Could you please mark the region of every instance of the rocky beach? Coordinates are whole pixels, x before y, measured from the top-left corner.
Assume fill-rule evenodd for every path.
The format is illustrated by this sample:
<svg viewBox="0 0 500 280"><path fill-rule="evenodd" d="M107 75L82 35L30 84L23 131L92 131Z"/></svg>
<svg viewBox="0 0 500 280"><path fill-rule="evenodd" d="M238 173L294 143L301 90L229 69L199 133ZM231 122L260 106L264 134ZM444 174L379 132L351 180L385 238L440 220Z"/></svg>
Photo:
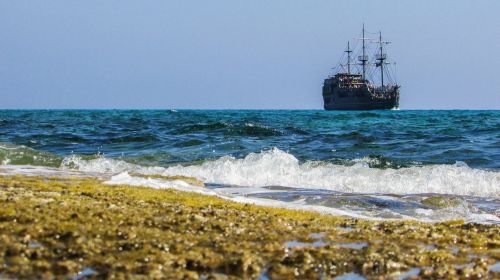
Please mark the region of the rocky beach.
<svg viewBox="0 0 500 280"><path fill-rule="evenodd" d="M114 279L131 278L142 279L287 279L292 278L325 279L337 277L352 277L347 279L475 278L488 277L492 279L500 277L500 225L467 223L457 220L435 223L412 221L373 221L328 215L312 212L265 207L232 202L212 196L174 190L104 184L100 179L29 176L0 176L0 274L2 278L25 279L94 279L107 278ZM177 177L171 180L184 180L191 184L196 181L191 178Z"/></svg>

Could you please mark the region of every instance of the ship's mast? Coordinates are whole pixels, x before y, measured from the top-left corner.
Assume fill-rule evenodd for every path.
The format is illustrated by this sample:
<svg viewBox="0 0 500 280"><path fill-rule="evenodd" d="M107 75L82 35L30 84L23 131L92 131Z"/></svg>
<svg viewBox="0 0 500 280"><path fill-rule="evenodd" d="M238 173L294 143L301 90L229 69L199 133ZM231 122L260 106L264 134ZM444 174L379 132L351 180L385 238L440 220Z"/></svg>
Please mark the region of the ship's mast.
<svg viewBox="0 0 500 280"><path fill-rule="evenodd" d="M359 56L358 59L361 62L363 74L362 76L363 80L365 80L366 72L366 65L368 60L368 56L366 55L365 44L365 39L366 41L365 35L365 31L364 24L363 22L362 36L361 41L362 39L362 56Z"/></svg>
<svg viewBox="0 0 500 280"><path fill-rule="evenodd" d="M347 53L348 57L347 65L348 69L348 74L351 74L350 68L351 62L351 53L353 52L350 48L350 43L348 40L347 50L345 52Z"/></svg>
<svg viewBox="0 0 500 280"><path fill-rule="evenodd" d="M384 60L386 59L386 55L384 54L384 50L382 46L383 46L382 41L382 32L379 32L379 35L380 51L379 57L376 59L380 61L380 80L382 84L383 87L384 85Z"/></svg>
<svg viewBox="0 0 500 280"><path fill-rule="evenodd" d="M381 31L380 33L379 31L379 50L380 52L378 56L377 55L377 60L379 61L376 66L380 66L381 74L381 85L383 88L384 84L384 62L386 59L386 55L383 51L383 43L386 43L382 41Z"/></svg>
<svg viewBox="0 0 500 280"><path fill-rule="evenodd" d="M367 62L365 51L365 33L364 22L363 25L362 35L363 39L362 43L363 58L362 62L363 70L363 79L365 79L366 69L366 60Z"/></svg>

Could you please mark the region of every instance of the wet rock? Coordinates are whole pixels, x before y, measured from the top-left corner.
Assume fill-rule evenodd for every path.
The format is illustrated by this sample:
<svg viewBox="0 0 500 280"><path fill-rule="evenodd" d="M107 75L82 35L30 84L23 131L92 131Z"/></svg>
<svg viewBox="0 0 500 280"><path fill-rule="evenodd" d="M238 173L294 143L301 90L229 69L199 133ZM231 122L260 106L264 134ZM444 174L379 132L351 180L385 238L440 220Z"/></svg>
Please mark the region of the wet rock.
<svg viewBox="0 0 500 280"><path fill-rule="evenodd" d="M495 274L487 269L500 259L498 252L500 229L498 225L465 224L462 220L432 224L410 221L366 221L307 212L254 206L230 202L214 197L176 191L104 185L97 179L64 179L15 176L17 177L0 177L0 275L20 279L59 278L70 278L89 266L98 273L97 278L180 279L224 279L257 278L262 274L271 279L301 278L306 279L331 278L355 271L367 278L379 279L388 278L413 268L420 268L418 277L427 278L485 277L494 278ZM306 244L321 242L321 246L307 246L287 247L285 243L292 240ZM444 204L434 199L432 208ZM363 244L359 249L349 248L353 244ZM469 267L454 266L465 263L473 263Z"/></svg>
<svg viewBox="0 0 500 280"><path fill-rule="evenodd" d="M68 261L63 261L57 262L53 265L52 270L55 274L62 275L76 274L79 270L80 267L78 263L72 261L66 260Z"/></svg>
<svg viewBox="0 0 500 280"><path fill-rule="evenodd" d="M463 200L457 197L441 196L434 196L423 199L421 202L422 204L438 208L454 207L463 204L464 202Z"/></svg>

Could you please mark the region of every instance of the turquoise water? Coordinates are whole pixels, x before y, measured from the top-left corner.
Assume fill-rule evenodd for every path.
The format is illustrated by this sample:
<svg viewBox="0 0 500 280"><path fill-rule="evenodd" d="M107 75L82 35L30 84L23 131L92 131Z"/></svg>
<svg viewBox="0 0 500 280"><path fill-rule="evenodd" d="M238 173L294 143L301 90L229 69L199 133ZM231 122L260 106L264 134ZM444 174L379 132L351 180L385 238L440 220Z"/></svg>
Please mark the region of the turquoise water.
<svg viewBox="0 0 500 280"><path fill-rule="evenodd" d="M491 215L484 219L491 221L499 217L500 176L500 111L369 111L347 112L266 110L244 111L162 110L2 110L0 114L0 161L8 172L23 172L15 166L36 166L96 174L105 174L109 177L132 172L187 175L199 178L220 196L243 197L259 202L273 201L282 206L296 205L315 206L358 214L385 218L414 217L433 217L439 209L425 206L419 202L431 194L460 197L464 202L461 212L455 215Z"/></svg>
<svg viewBox="0 0 500 280"><path fill-rule="evenodd" d="M383 167L396 167L431 164L452 164L461 161L474 168L500 169L500 111L393 111L359 112L293 111L166 111L0 111L0 142L22 145L63 157L71 154L92 155L100 153L113 158L118 158L143 164L164 165L202 161L228 155L242 157L252 152L258 152L275 147L292 154L301 161L314 160L343 163L349 160L365 157L373 158Z"/></svg>

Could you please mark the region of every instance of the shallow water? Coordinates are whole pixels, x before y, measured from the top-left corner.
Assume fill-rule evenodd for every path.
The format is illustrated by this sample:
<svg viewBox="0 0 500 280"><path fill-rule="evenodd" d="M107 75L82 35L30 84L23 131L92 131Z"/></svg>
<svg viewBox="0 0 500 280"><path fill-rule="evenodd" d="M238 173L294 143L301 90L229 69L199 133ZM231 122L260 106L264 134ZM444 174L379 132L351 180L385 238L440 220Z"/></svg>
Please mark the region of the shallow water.
<svg viewBox="0 0 500 280"><path fill-rule="evenodd" d="M362 112L290 111L211 111L175 110L140 111L104 110L29 110L15 111L0 111L0 151L1 173L64 174L74 176L99 176L111 183L128 183L161 188L172 187L194 191L190 185L129 176L133 173L193 176L205 182L209 189L199 192L220 196L237 201L291 208L298 208L371 219L414 219L433 221L462 218L470 222L500 223L500 111L378 111ZM447 205L436 205L424 203L427 198L437 196L442 200L454 202Z"/></svg>

